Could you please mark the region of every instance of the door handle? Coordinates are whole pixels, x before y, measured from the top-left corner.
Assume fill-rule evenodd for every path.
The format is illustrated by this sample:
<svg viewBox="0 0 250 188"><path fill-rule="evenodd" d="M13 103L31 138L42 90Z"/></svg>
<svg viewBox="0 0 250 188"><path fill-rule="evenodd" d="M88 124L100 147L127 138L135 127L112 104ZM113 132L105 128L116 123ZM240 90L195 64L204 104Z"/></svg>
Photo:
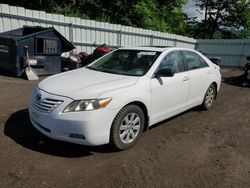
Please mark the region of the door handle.
<svg viewBox="0 0 250 188"><path fill-rule="evenodd" d="M211 74L211 71L209 70L208 69L207 74Z"/></svg>
<svg viewBox="0 0 250 188"><path fill-rule="evenodd" d="M189 80L189 77L188 76L184 76L183 79L183 81L185 81Z"/></svg>

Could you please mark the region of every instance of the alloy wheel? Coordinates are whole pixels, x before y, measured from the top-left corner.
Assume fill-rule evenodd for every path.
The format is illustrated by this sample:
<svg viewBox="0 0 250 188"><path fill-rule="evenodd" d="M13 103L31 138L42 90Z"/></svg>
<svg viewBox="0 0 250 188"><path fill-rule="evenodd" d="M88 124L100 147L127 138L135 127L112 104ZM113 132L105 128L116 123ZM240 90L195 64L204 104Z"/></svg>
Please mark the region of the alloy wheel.
<svg viewBox="0 0 250 188"><path fill-rule="evenodd" d="M214 89L211 87L210 87L207 92L205 99L205 102L208 108L209 107L211 106L214 99Z"/></svg>
<svg viewBox="0 0 250 188"><path fill-rule="evenodd" d="M120 126L120 130L119 135L122 142L126 144L130 143L134 141L138 135L140 131L141 123L140 116L136 113L133 112L126 115L122 121L121 125Z"/></svg>

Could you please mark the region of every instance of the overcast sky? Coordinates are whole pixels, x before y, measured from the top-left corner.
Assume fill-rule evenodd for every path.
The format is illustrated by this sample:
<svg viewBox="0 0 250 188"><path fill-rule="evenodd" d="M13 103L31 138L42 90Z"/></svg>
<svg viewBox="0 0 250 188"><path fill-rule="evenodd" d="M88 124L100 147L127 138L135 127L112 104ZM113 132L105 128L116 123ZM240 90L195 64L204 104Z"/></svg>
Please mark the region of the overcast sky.
<svg viewBox="0 0 250 188"><path fill-rule="evenodd" d="M183 7L184 12L190 17L197 17L197 21L200 21L204 19L204 13L200 13L196 10L197 8L195 5L195 0L189 0L189 2L184 6Z"/></svg>

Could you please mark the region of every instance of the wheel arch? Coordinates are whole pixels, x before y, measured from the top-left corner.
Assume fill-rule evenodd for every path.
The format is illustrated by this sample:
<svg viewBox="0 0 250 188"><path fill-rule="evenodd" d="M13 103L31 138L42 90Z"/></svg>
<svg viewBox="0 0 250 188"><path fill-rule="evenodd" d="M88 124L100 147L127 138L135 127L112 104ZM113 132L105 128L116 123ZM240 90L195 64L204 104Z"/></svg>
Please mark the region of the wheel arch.
<svg viewBox="0 0 250 188"><path fill-rule="evenodd" d="M143 132L147 131L149 126L149 112L147 107L145 103L141 101L137 100L133 100L135 101L131 101L124 104L126 105L124 105L119 109L122 109L126 106L131 105L135 105L141 108L143 112L145 119L145 124ZM110 126L110 130L111 132L111 128Z"/></svg>
<svg viewBox="0 0 250 188"><path fill-rule="evenodd" d="M142 132L145 132L147 130L149 126L148 127L149 121L148 110L146 106L143 102L139 101L133 101L131 102L130 102L123 106L119 112L116 114L119 114L123 108L124 109L126 107L130 106L128 105L133 105L139 107L141 109L142 109L144 117L145 117L145 124L143 129ZM112 135L112 129L113 125L112 127L114 120L117 118L115 118L112 123L112 124L110 128L109 143L114 144L114 137L112 137L113 133ZM118 148L120 150L124 150L119 148Z"/></svg>
<svg viewBox="0 0 250 188"><path fill-rule="evenodd" d="M216 82L215 81L210 84L213 84L215 87L216 92L215 99L217 98L218 86Z"/></svg>

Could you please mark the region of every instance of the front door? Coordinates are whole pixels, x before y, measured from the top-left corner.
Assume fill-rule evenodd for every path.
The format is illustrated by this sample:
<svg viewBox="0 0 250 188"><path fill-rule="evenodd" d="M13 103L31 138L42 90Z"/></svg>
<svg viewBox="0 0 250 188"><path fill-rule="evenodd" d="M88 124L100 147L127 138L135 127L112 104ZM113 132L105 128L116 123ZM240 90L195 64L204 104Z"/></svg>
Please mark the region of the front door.
<svg viewBox="0 0 250 188"><path fill-rule="evenodd" d="M187 101L189 86L189 75L187 71L185 71L183 61L182 54L178 51L174 51L176 52L172 52L165 57L158 68L158 69L172 69L175 75L171 77L167 77L153 78L151 80L151 85L152 107L151 122L152 124L160 121L175 115L185 110L187 105Z"/></svg>

